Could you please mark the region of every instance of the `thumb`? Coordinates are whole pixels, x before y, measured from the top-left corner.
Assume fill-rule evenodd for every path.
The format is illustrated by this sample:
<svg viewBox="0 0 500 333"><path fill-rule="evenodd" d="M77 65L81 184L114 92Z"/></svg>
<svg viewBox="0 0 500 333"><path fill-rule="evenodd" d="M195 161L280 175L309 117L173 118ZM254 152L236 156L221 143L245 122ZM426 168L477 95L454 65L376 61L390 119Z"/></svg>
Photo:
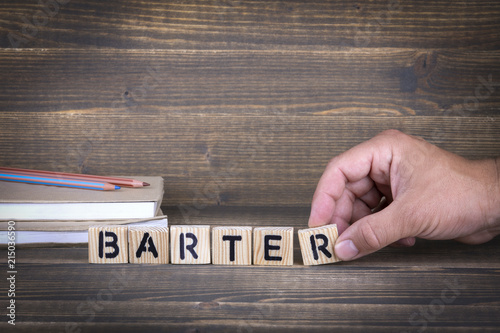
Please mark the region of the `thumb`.
<svg viewBox="0 0 500 333"><path fill-rule="evenodd" d="M342 260L347 261L359 258L376 251L401 239L412 236L410 230L405 230L406 224L401 220L396 220L394 212L397 208L390 204L387 208L377 213L369 215L357 221L347 228L339 237L334 248L336 256Z"/></svg>

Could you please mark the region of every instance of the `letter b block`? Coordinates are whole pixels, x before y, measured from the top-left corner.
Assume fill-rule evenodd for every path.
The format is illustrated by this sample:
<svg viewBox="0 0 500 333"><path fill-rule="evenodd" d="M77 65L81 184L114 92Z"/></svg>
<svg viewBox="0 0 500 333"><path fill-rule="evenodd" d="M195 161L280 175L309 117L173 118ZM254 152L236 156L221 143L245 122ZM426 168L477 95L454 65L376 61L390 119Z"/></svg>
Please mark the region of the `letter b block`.
<svg viewBox="0 0 500 333"><path fill-rule="evenodd" d="M171 241L170 240L171 250L171 264L210 264L210 226L192 225L177 225L170 227Z"/></svg>
<svg viewBox="0 0 500 333"><path fill-rule="evenodd" d="M301 251L303 259L304 265L319 265L337 262L340 261L335 255L334 250L334 246L338 236L337 226L334 224L314 228L299 230L298 234Z"/></svg>
<svg viewBox="0 0 500 333"><path fill-rule="evenodd" d="M252 227L214 227L212 230L212 264L229 265L252 265L252 260L251 242L252 238Z"/></svg>
<svg viewBox="0 0 500 333"><path fill-rule="evenodd" d="M93 227L89 227L88 237L89 253L89 263L101 263L105 264L118 263L128 263L128 228L125 226L95 226Z"/></svg>
<svg viewBox="0 0 500 333"><path fill-rule="evenodd" d="M169 260L169 231L168 227L150 226L129 226L129 263L136 263L161 264L168 264Z"/></svg>
<svg viewBox="0 0 500 333"><path fill-rule="evenodd" d="M260 227L254 229L254 265L293 265L293 227Z"/></svg>

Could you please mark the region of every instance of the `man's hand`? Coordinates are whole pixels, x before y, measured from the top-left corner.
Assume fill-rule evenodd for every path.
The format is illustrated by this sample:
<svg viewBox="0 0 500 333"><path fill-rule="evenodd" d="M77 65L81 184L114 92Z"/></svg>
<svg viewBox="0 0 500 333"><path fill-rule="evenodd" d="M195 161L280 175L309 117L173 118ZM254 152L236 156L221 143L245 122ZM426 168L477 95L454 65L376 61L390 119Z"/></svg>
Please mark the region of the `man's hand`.
<svg viewBox="0 0 500 333"><path fill-rule="evenodd" d="M312 201L309 227L331 224L337 224L340 234L335 247L336 255L343 260L352 260L373 252L393 243L409 246L413 245L416 237L438 240L453 239L472 244L484 243L500 233L500 160L471 161L441 149L421 139L407 135L395 130L388 130L330 160L319 182ZM381 202L384 197L388 206L375 213L371 213Z"/></svg>

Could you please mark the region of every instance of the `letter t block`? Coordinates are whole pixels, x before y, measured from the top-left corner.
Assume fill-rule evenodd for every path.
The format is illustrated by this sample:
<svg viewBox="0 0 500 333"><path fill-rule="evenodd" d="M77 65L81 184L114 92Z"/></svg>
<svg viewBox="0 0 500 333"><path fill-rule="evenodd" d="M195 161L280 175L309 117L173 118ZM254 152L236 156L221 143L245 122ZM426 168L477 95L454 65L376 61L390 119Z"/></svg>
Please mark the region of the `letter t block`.
<svg viewBox="0 0 500 333"><path fill-rule="evenodd" d="M252 265L252 253L251 249L252 243L252 227L223 227L221 226L212 228L212 263L220 265Z"/></svg>
<svg viewBox="0 0 500 333"><path fill-rule="evenodd" d="M254 256L253 260L255 265L293 265L293 227L260 227L258 228L254 228Z"/></svg>
<svg viewBox="0 0 500 333"><path fill-rule="evenodd" d="M89 257L89 263L99 263L103 264L122 263L128 263L128 228L125 226L93 226L89 228L88 235Z"/></svg>
<svg viewBox="0 0 500 333"><path fill-rule="evenodd" d="M211 260L210 255L210 226L194 225L175 225L170 227L171 262L173 264L210 264Z"/></svg>
<svg viewBox="0 0 500 333"><path fill-rule="evenodd" d="M303 259L304 265L319 265L332 263L340 261L335 255L334 250L334 246L338 236L337 226L335 224L331 225L327 225L315 228L305 229L298 231L299 242Z"/></svg>
<svg viewBox="0 0 500 333"><path fill-rule="evenodd" d="M129 263L150 264L168 264L169 260L169 231L168 227L152 226L129 226Z"/></svg>

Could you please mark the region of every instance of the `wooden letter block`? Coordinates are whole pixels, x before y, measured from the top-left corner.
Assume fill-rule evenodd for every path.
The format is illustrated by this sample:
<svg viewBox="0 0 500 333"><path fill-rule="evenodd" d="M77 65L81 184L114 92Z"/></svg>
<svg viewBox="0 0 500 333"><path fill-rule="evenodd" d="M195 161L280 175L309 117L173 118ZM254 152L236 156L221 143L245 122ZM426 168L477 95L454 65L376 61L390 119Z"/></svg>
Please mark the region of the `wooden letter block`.
<svg viewBox="0 0 500 333"><path fill-rule="evenodd" d="M293 265L293 227L260 227L254 229L254 256L253 260L255 265Z"/></svg>
<svg viewBox="0 0 500 333"><path fill-rule="evenodd" d="M337 262L340 261L335 255L334 250L334 246L338 236L337 226L334 224L314 228L299 230L298 234L301 251L303 259L304 265L319 265Z"/></svg>
<svg viewBox="0 0 500 333"><path fill-rule="evenodd" d="M171 247L171 264L210 264L210 226L181 225L177 225L170 228L171 239L170 243Z"/></svg>
<svg viewBox="0 0 500 333"><path fill-rule="evenodd" d="M222 265L251 265L252 263L251 241L252 237L252 227L214 227L212 230L212 263Z"/></svg>
<svg viewBox="0 0 500 333"><path fill-rule="evenodd" d="M128 228L125 226L95 226L93 227L89 227L88 237L89 253L89 263L100 263L104 264L121 263L128 263Z"/></svg>
<svg viewBox="0 0 500 333"><path fill-rule="evenodd" d="M168 264L169 260L169 231L168 227L150 226L130 226L128 235L129 243L128 242L129 250L129 263L150 264Z"/></svg>

